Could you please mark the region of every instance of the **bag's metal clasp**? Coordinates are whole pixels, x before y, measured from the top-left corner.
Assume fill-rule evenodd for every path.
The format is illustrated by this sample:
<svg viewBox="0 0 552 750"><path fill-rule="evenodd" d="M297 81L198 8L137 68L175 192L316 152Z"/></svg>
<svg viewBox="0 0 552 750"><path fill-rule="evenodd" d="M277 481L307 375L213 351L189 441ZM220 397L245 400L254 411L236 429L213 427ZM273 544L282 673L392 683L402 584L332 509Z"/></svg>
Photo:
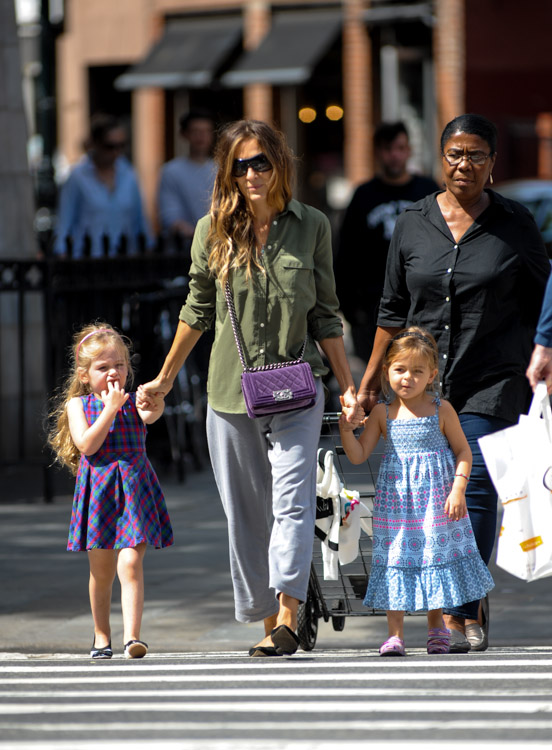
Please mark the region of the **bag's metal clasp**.
<svg viewBox="0 0 552 750"><path fill-rule="evenodd" d="M277 390L273 391L273 397L275 401L284 401L293 399L293 394L292 390L288 388L288 389Z"/></svg>

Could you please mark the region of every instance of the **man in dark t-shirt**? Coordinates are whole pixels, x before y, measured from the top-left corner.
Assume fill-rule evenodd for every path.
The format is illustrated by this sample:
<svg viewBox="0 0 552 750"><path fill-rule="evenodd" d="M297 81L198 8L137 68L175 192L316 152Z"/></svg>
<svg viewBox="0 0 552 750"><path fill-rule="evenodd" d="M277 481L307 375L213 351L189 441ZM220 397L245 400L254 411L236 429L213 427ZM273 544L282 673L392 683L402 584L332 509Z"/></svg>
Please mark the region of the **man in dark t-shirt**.
<svg viewBox="0 0 552 750"><path fill-rule="evenodd" d="M355 354L367 362L371 352L376 326L377 312L383 287L388 249L396 219L405 207L440 189L432 178L411 174L407 169L407 162L410 156L410 148L407 130L402 122L380 124L374 135L375 154L379 167L379 175L357 188L347 209L340 230L335 266L337 290L342 312L350 325Z"/></svg>

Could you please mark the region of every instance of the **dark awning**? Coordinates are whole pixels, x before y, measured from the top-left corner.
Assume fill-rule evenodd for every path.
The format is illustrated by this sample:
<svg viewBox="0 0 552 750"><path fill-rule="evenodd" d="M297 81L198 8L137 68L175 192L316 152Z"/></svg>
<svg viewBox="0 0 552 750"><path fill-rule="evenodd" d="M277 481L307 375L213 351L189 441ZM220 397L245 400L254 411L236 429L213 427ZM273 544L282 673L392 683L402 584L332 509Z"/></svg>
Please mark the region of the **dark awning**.
<svg viewBox="0 0 552 750"><path fill-rule="evenodd" d="M289 85L302 83L309 79L314 67L331 45L340 30L342 20L340 11L318 11L290 12L275 13L269 32L257 48L244 54L232 68L220 78L222 83L229 87L239 87L253 83L266 83L276 85Z"/></svg>
<svg viewBox="0 0 552 750"><path fill-rule="evenodd" d="M386 4L379 6L373 6L364 11L363 17L366 22L373 25L382 24L389 24L413 21L421 21L431 27L434 23L433 11L431 3L425 2L407 4Z"/></svg>
<svg viewBox="0 0 552 750"><path fill-rule="evenodd" d="M127 90L146 87L172 89L181 87L198 88L209 85L221 64L238 44L242 31L242 22L240 17L219 17L204 19L169 19L162 37L151 49L144 60L116 79L115 86L118 90Z"/></svg>

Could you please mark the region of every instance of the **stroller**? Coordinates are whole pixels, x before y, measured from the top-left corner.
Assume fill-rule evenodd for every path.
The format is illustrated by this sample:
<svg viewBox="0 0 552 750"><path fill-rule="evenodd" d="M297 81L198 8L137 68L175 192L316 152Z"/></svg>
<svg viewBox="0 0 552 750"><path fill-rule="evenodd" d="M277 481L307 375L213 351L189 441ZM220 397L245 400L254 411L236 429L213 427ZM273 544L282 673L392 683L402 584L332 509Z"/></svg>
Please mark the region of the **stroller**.
<svg viewBox="0 0 552 750"><path fill-rule="evenodd" d="M347 460L340 444L338 424L340 414L327 412L323 418L318 460L316 525L310 576L306 601L300 605L298 615L298 635L301 648L307 652L315 648L319 620L331 621L335 631L343 631L346 617L386 613L371 609L363 605L371 565L372 547L372 513L377 473L381 459L381 452L374 452L368 461L361 466L352 466ZM349 483L359 489L349 489Z"/></svg>

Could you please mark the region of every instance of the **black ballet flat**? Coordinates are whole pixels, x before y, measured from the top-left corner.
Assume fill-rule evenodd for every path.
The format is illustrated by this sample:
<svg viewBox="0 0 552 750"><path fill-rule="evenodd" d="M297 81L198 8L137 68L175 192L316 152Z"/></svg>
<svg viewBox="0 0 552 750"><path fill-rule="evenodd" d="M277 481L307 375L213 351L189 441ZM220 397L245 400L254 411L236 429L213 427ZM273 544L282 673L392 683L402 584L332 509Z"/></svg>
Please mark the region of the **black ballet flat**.
<svg viewBox="0 0 552 750"><path fill-rule="evenodd" d="M106 647L99 648L95 646L95 638L90 652L90 657L93 659L111 659L113 655L112 647L111 646L111 641Z"/></svg>
<svg viewBox="0 0 552 750"><path fill-rule="evenodd" d="M297 651L299 644L299 638L287 625L279 625L271 631L271 637L278 655L289 655L293 654Z"/></svg>
<svg viewBox="0 0 552 750"><path fill-rule="evenodd" d="M281 656L280 655L274 646L256 646L249 649L249 657L270 657Z"/></svg>

